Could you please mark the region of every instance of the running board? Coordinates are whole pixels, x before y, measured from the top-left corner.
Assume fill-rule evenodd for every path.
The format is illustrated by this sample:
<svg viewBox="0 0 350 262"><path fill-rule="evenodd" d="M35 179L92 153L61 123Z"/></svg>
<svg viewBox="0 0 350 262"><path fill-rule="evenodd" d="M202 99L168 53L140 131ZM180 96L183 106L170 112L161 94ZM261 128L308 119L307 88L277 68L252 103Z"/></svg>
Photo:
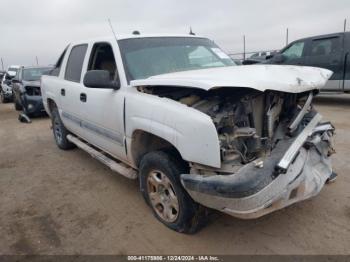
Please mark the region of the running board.
<svg viewBox="0 0 350 262"><path fill-rule="evenodd" d="M112 159L90 146L86 143L76 137L75 137L71 135L67 135L67 139L81 149L85 151L91 155L94 158L98 160L107 166L112 170L130 179L136 179L137 177L137 171L127 166L121 162L118 162Z"/></svg>

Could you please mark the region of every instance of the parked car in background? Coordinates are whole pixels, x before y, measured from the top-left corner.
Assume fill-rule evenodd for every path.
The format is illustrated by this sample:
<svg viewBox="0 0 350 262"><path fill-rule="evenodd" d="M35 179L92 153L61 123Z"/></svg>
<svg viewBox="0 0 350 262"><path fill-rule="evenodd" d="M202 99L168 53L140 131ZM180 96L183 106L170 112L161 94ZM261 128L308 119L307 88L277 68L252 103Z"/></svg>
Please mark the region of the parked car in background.
<svg viewBox="0 0 350 262"><path fill-rule="evenodd" d="M241 64L246 65L260 63L264 61L269 57L273 56L274 54L278 52L279 51L260 51L262 52L257 52L253 54L248 58L247 58L241 62L243 63Z"/></svg>
<svg viewBox="0 0 350 262"><path fill-rule="evenodd" d="M256 218L317 195L332 174L330 156L333 152L332 143L334 128L329 122L322 122L322 117L312 105L313 98L333 73L329 70L317 68L270 65L237 66L212 40L197 36L152 36L135 35L115 38L110 37L73 43L63 52L51 74L42 77L41 86L44 107L51 117L54 138L58 147L65 150L78 146L118 173L132 179L139 179L141 192L157 219L173 230L190 234L199 228L207 207L244 219Z"/></svg>
<svg viewBox="0 0 350 262"><path fill-rule="evenodd" d="M28 116L36 115L41 113L45 111L43 106L41 94L40 83L41 76L48 73L53 68L47 67L25 67L23 66L18 69L16 76L12 80L12 86L14 102L15 109L18 111L21 110Z"/></svg>
<svg viewBox="0 0 350 262"><path fill-rule="evenodd" d="M320 91L343 92L350 92L350 63L349 59L350 47L350 32L345 33L336 33L305 38L294 41L284 48L278 53L274 55L264 63L270 64L291 65L310 66L324 68L333 71L333 74L327 83Z"/></svg>
<svg viewBox="0 0 350 262"><path fill-rule="evenodd" d="M2 79L0 94L0 99L2 103L4 103L9 102L13 100L12 85L12 79L15 77L18 70L20 66L10 66L6 72Z"/></svg>
<svg viewBox="0 0 350 262"><path fill-rule="evenodd" d="M0 86L1 88L1 84L3 77L6 73L6 71L0 71Z"/></svg>
<svg viewBox="0 0 350 262"><path fill-rule="evenodd" d="M242 60L240 59L232 58L232 59L236 65L242 65Z"/></svg>
<svg viewBox="0 0 350 262"><path fill-rule="evenodd" d="M2 84L3 78L6 73L6 71L0 71L0 88L0 92L3 92L1 90L2 90L1 86L2 88Z"/></svg>

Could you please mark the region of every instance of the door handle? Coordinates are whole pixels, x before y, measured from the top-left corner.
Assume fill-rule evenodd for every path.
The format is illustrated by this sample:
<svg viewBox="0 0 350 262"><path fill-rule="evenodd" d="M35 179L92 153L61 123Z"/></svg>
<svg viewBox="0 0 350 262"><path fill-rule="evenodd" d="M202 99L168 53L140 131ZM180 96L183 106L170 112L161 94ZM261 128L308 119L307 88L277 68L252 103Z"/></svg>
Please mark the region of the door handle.
<svg viewBox="0 0 350 262"><path fill-rule="evenodd" d="M87 97L85 93L81 93L80 96L80 101L85 102L87 101Z"/></svg>
<svg viewBox="0 0 350 262"><path fill-rule="evenodd" d="M65 89L61 89L61 95L64 96L65 96Z"/></svg>

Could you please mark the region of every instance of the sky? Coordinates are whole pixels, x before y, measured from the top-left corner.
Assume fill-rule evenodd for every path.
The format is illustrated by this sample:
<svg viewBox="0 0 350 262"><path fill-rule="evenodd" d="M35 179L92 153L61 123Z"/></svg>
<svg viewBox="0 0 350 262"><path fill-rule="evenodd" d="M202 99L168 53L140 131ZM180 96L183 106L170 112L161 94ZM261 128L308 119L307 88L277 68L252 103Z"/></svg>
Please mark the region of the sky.
<svg viewBox="0 0 350 262"><path fill-rule="evenodd" d="M103 36L111 36L111 30L108 24L108 18L111 19L116 34L128 34L135 30L145 34L159 33L164 34L188 34L190 26L197 35L205 36L213 40L227 53L238 53L243 51L243 34L246 38L246 51L273 50L282 48L286 43L286 27L289 31L289 42L304 37L343 31L344 19L348 19L346 30L350 31L350 0L222 0L15 0L0 0L0 55L6 67L12 64L25 65L35 65L37 56L40 65L54 64L65 47L72 41Z"/></svg>

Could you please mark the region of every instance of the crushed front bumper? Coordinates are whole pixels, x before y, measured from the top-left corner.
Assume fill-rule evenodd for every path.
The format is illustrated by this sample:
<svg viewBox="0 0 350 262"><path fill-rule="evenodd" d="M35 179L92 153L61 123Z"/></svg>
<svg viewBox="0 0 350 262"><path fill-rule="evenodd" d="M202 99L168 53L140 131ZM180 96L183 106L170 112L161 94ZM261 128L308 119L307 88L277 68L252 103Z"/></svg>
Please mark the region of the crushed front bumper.
<svg viewBox="0 0 350 262"><path fill-rule="evenodd" d="M329 156L333 150L331 140L334 131L334 127L328 123L320 124L321 116L317 113L300 134L295 138L279 142L271 154L263 160L263 165L257 165L252 162L242 167L237 173L230 175L221 175L205 176L190 174L181 174L181 181L184 187L195 201L205 206L216 209L236 217L247 219L256 218L314 196L318 194L324 185L326 181L332 173L331 162Z"/></svg>
<svg viewBox="0 0 350 262"><path fill-rule="evenodd" d="M28 114L39 114L45 112L44 106L43 104L42 97L40 96L31 96L25 93L21 94L21 102L23 106L24 108L25 106L25 112Z"/></svg>

